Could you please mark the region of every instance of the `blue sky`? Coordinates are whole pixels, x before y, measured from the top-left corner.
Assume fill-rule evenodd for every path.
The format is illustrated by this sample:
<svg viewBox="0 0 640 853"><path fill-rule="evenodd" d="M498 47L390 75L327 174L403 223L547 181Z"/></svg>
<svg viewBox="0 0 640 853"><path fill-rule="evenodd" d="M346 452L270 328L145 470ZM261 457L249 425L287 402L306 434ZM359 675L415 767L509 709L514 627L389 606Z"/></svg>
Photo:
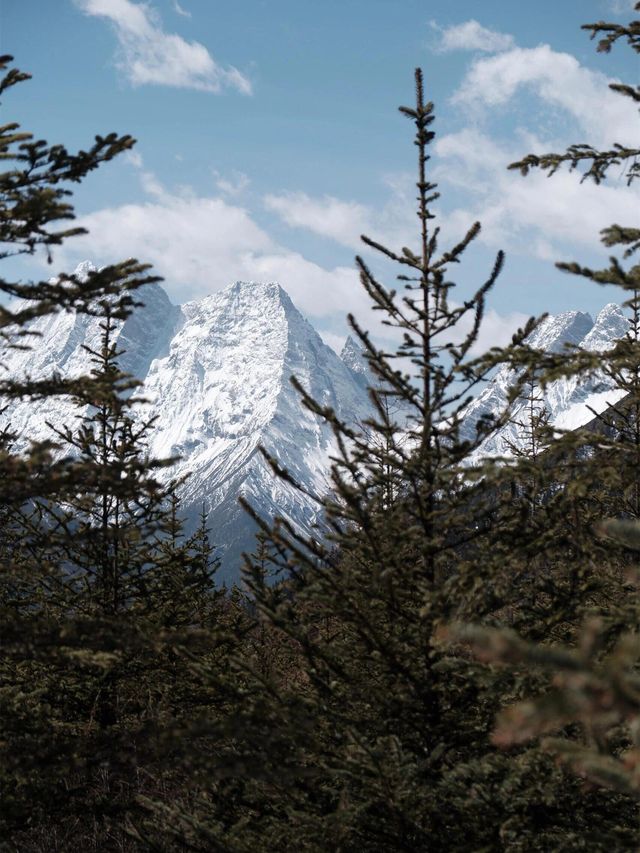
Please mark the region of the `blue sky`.
<svg viewBox="0 0 640 853"><path fill-rule="evenodd" d="M134 154L94 172L75 194L77 214L91 235L71 241L55 255L54 272L87 257L102 264L133 255L154 264L174 302L197 298L237 280L278 280L328 341L337 347L345 333L344 316L349 309L366 318L366 303L352 265L362 231L393 246L416 245L413 200L414 151L408 122L397 113L397 105L412 101L414 66L424 67L428 97L436 102L437 137L431 166L443 192L439 207L443 233L454 241L476 217L484 223L481 240L456 272L460 299L483 281L498 247L507 251L507 266L495 290L484 343L501 339L527 314L576 308L594 312L617 295L556 272L553 260L604 261L597 232L610 222L636 223L640 188L628 188L621 174L613 174L607 187L580 186L576 175L522 177L506 171L507 163L530 151L556 150L571 142L638 142L638 114L631 102L607 90L610 78L637 83L637 56L621 45L608 56L599 55L579 24L599 19L625 20L632 16L630 0L539 0L534 4L500 0L234 0L2 0L0 44L33 79L4 96L3 115L51 142L83 147L99 132L131 133L138 141ZM19 275L40 274L28 265L16 265Z"/></svg>

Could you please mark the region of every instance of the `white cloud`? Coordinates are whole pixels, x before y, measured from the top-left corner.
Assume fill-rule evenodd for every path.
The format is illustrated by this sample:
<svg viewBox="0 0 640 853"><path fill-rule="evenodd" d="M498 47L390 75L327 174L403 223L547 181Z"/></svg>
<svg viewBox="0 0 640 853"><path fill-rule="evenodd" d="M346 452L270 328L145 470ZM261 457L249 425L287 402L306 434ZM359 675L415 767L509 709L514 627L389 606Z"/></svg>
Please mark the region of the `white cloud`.
<svg viewBox="0 0 640 853"><path fill-rule="evenodd" d="M367 301L354 268L340 266L325 268L278 244L256 224L246 210L221 198L169 193L150 173L142 173L141 180L152 198L148 202L103 209L79 218L77 224L88 229L89 233L66 243L56 254L56 264L69 269L78 261L89 258L98 264L108 264L130 256L152 263L156 272L165 278L165 288L175 302L198 298L221 289L236 280L279 281L303 313L315 318L343 316L350 311L362 314L366 311Z"/></svg>
<svg viewBox="0 0 640 853"><path fill-rule="evenodd" d="M574 56L552 50L547 44L528 49L518 47L495 56L478 58L474 61L452 100L466 109L490 109L506 105L522 89L526 87L549 106L562 109L570 117L574 119L593 145L604 146L616 141L633 145L637 137L637 110L628 100L609 90L609 80L602 73L584 68Z"/></svg>
<svg viewBox="0 0 640 853"><path fill-rule="evenodd" d="M335 351L339 355L343 349L346 339L346 334L337 334L330 331L322 330L320 333L323 341Z"/></svg>
<svg viewBox="0 0 640 853"><path fill-rule="evenodd" d="M473 349L475 353L482 353L494 346L504 346L508 344L516 331L524 326L529 319L529 315L518 312L512 312L506 315L500 314L493 309L489 309L484 316L477 343Z"/></svg>
<svg viewBox="0 0 640 853"><path fill-rule="evenodd" d="M304 228L348 247L357 246L360 242L360 234L371 233L371 216L368 208L355 202L343 201L331 196L325 196L321 198L314 198L302 192L289 192L278 195L272 194L265 196L264 203L267 210L276 213L289 227Z"/></svg>
<svg viewBox="0 0 640 853"><path fill-rule="evenodd" d="M140 183L144 191L149 195L160 198L166 194L164 188L154 173L144 168L144 161L140 152L135 150L130 150L125 153L125 159L138 171Z"/></svg>
<svg viewBox="0 0 640 853"><path fill-rule="evenodd" d="M215 186L225 195L231 197L236 197L240 195L247 189L250 184L250 179L245 173L235 170L227 177L222 176L218 171L214 170L213 174L215 179Z"/></svg>
<svg viewBox="0 0 640 853"><path fill-rule="evenodd" d="M610 91L608 77L582 66L575 57L543 45L532 49L512 47L496 56L474 58L453 99L462 109L468 125L461 131L436 138L431 176L444 185L453 186L465 195L464 205L440 215L446 241L460 238L476 219L482 222L481 242L494 248L502 248L548 261L571 257L575 248L600 250L599 231L613 222L635 222L640 201L640 184L627 188L624 176L611 171L609 184L597 187L590 183L580 183L580 174L563 171L550 181L543 172L533 172L525 179L506 167L528 152L562 151L569 142L587 140L600 147L616 141L636 143L638 115L630 101ZM314 199L300 192L267 197L267 206L292 226L303 227L349 246L355 245L356 235L363 232L390 246L412 245L415 223L411 181L404 175L401 181L388 181L392 197L376 209L330 197ZM523 101L535 132L520 126L510 135L484 133L482 119L488 123L497 113L503 121L505 112L515 100L521 118ZM546 123L538 121L540 113L549 117L554 138L544 137ZM463 30L456 27L458 43L476 28ZM537 112L531 98L518 97L526 94L537 97L542 110Z"/></svg>
<svg viewBox="0 0 640 853"><path fill-rule="evenodd" d="M264 199L265 206L280 216L290 226L303 228L347 246L362 248L360 236L363 232L394 248L415 243L416 223L414 208L415 189L411 178L406 175L394 175L387 178L385 183L391 192L390 200L378 210L353 202L348 202L329 196L314 198L304 193L286 193L268 196ZM516 329L528 319L517 311L504 315L490 308L485 314L479 338L473 348L473 353L478 354L491 347L508 343ZM355 312L377 338L391 340L389 327L382 326L380 312L369 312L364 299ZM344 334L322 331L324 340L338 352L344 342ZM471 327L472 318L469 314L461 322L455 333L456 340L461 340ZM469 218L465 225L469 226L473 220Z"/></svg>
<svg viewBox="0 0 640 853"><path fill-rule="evenodd" d="M636 6L637 0L608 0L607 5L610 12L617 15L623 15L634 11Z"/></svg>
<svg viewBox="0 0 640 853"><path fill-rule="evenodd" d="M506 169L507 164L517 158L515 147L501 145L474 128L467 128L462 131L442 137L436 142L435 149L438 159L435 175L440 182L452 184L465 189L468 199L464 209L455 210L446 216L447 226L457 236L477 218L483 223L482 239L491 246L512 249L547 260L557 260L572 247L598 248L599 231L613 222L635 222L640 201L640 188L628 187L623 183L596 186L592 183L580 183L580 175L566 171L557 173L550 181L543 173L533 171L525 180L517 173Z"/></svg>
<svg viewBox="0 0 640 853"><path fill-rule="evenodd" d="M165 193L164 186L159 182L154 173L147 171L142 171L140 177L142 187L146 193L157 198L162 198Z"/></svg>
<svg viewBox="0 0 640 853"><path fill-rule="evenodd" d="M440 53L460 50L465 51L478 51L493 53L509 49L514 46L514 40L511 35L494 31L483 26L476 20L472 19L458 25L454 25L446 28L440 27L436 22L431 22L431 27L438 32L438 43L433 50Z"/></svg>
<svg viewBox="0 0 640 853"><path fill-rule="evenodd" d="M190 12L182 7L178 1L179 0L174 0L173 5L174 11L181 16L191 18L192 16Z"/></svg>
<svg viewBox="0 0 640 853"><path fill-rule="evenodd" d="M513 335L518 329L524 326L529 317L519 312L511 312L505 315L498 313L494 308L485 310L477 340L469 352L473 356L480 355L493 347L505 346L510 342ZM470 331L472 318L469 316L464 318L460 328L457 332L459 336Z"/></svg>
<svg viewBox="0 0 640 853"><path fill-rule="evenodd" d="M511 249L546 260L565 258L576 247L599 248L599 231L613 222L632 223L637 219L640 186L627 187L622 175L611 171L609 183L597 187L591 182L580 183L580 174L559 171L550 182L544 173L535 170L524 179L506 167L528 152L562 151L569 142L586 141L598 147L607 147L615 141L634 144L638 130L638 115L632 104L609 89L609 81L602 73L583 67L573 55L553 51L547 44L530 49L516 47L496 56L474 59L452 101L464 109L466 118L490 120L495 113L503 114L523 94L535 95L544 113L553 115L553 134L564 133L568 138L543 139L520 127L510 139L490 138L477 121L461 131L438 138L435 144L437 180L463 189L470 201L447 216L447 223L457 234L478 218L483 224L482 240L491 245ZM538 122L540 114L530 96L526 103L537 133L544 133L544 121ZM557 116L566 116L566 127Z"/></svg>
<svg viewBox="0 0 640 853"><path fill-rule="evenodd" d="M302 228L359 252L362 248L361 234L397 249L411 243L415 236L415 178L403 173L386 176L383 182L389 194L384 204L372 207L353 201L342 200L333 196L312 197L303 192L286 192L266 195L262 200L266 209L276 214L291 228Z"/></svg>
<svg viewBox="0 0 640 853"><path fill-rule="evenodd" d="M133 85L152 84L194 89L217 93L226 88L232 88L244 94L252 94L251 82L235 67L224 68L215 61L205 46L198 42L189 42L178 35L165 33L157 14L150 6L126 0L75 0L76 5L87 15L106 18L113 24L119 44L119 67Z"/></svg>
<svg viewBox="0 0 640 853"><path fill-rule="evenodd" d="M125 158L134 168L141 169L143 165L143 160L141 154L136 150L127 150L124 155Z"/></svg>

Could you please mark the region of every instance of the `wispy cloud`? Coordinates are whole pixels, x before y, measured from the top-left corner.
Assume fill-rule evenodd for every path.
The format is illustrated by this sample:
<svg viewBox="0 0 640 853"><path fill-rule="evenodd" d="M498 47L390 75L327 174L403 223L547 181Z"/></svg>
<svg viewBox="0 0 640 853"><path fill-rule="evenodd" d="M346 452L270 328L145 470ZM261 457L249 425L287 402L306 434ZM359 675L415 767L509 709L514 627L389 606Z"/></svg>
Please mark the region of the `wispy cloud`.
<svg viewBox="0 0 640 853"><path fill-rule="evenodd" d="M494 53L509 49L514 46L514 40L511 35L495 31L482 26L478 21L472 19L460 24L447 27L442 27L432 20L429 25L438 33L438 42L433 48L435 52L442 53L456 51L479 51L489 53Z"/></svg>
<svg viewBox="0 0 640 853"><path fill-rule="evenodd" d="M378 209L328 196L315 198L301 192L269 195L264 198L265 207L275 213L291 227L304 229L352 248L362 248L360 236L363 232L391 246L410 245L415 234L414 189L410 177L396 174L385 181L391 196L385 205ZM518 327L523 325L528 317L518 312L500 313L492 309L486 312L480 336L473 348L473 354L479 354L492 346L506 344ZM380 324L380 317L368 315L368 327L383 339L389 335L389 330ZM328 343L338 350L345 337L323 334ZM471 330L472 317L466 317L458 331L459 339ZM456 233L460 224L461 213L455 212L451 223ZM356 314L365 316L367 302L363 301ZM472 220L464 223L468 229Z"/></svg>
<svg viewBox="0 0 640 853"><path fill-rule="evenodd" d="M507 170L507 166L529 152L540 153L563 149L572 142L588 142L603 149L615 142L632 144L637 136L638 115L633 105L610 89L611 79L582 65L576 57L543 44L533 48L514 46L493 56L475 56L452 99L460 108L467 125L458 132L438 137L435 144L436 177L443 184L453 185L465 194L465 206L447 213L446 226L458 236L477 218L483 223L482 240L489 245L550 261L571 257L574 251L599 250L599 231L613 222L634 222L640 199L640 187L627 187L622 175L611 173L609 183L598 187L590 183L580 183L580 174L562 171L550 182L544 173L534 171L524 180L519 173ZM503 122L513 105L517 122L512 135L490 134L491 121L497 117ZM554 116L552 121L545 124L539 117Z"/></svg>
<svg viewBox="0 0 640 853"><path fill-rule="evenodd" d="M533 172L525 180L517 173L507 170L506 166L530 147L531 139L520 142L498 143L474 127L441 137L435 147L438 164L435 175L441 184L453 185L465 191L465 207L449 212L446 218L447 229L459 237L474 220L479 219L483 226L482 238L487 244L547 260L558 260L574 251L597 248L599 231L615 221L633 222L640 202L640 192L623 184L596 186L591 183L580 183L579 175L565 171L557 174L551 183L543 173ZM533 141L533 148L540 148L539 141Z"/></svg>
<svg viewBox="0 0 640 853"><path fill-rule="evenodd" d="M611 91L609 87L610 80L603 74L583 67L573 55L555 51L546 44L533 48L515 48L495 56L478 58L474 61L452 100L468 109L489 109L505 105L522 89L526 89L550 106L562 109L568 116L573 118L593 145L610 145L613 141L632 144L637 136L637 110L624 98Z"/></svg>
<svg viewBox="0 0 640 853"><path fill-rule="evenodd" d="M213 175L215 180L215 184L219 191L226 196L233 197L238 197L247 189L250 184L250 179L245 173L235 170L228 176L221 175L218 171L214 170Z"/></svg>
<svg viewBox="0 0 640 853"><path fill-rule="evenodd" d="M174 11L178 14L184 17L190 18L192 17L191 13L182 7L178 1L179 0L174 0L173 5Z"/></svg>
<svg viewBox="0 0 640 853"><path fill-rule="evenodd" d="M252 93L251 82L234 66L223 67L214 60L205 46L198 42L188 41L176 34L164 32L159 16L150 6L125 0L75 0L76 5L87 15L105 18L114 26L119 45L118 66L133 85L151 84L193 89L217 93L228 87L247 95Z"/></svg>
<svg viewBox="0 0 640 853"><path fill-rule="evenodd" d="M606 0L606 6L610 12L616 15L623 15L634 11L636 6L637 0Z"/></svg>
<svg viewBox="0 0 640 853"><path fill-rule="evenodd" d="M574 256L574 252L603 251L599 243L599 231L613 222L633 222L640 202L640 187L627 187L623 177L610 174L610 182L604 186L580 183L580 174L563 171L550 182L544 173L534 172L525 179L506 167L527 153L561 150L571 141L586 139L599 146L632 141L637 134L637 112L627 100L611 91L607 76L582 66L574 56L552 50L547 44L529 50L514 45L498 54L474 57L453 99L466 122L462 130L436 138L432 176L464 197L464 202L453 209L445 206L440 220L445 242L459 239L476 219L484 225L479 242L491 248L503 248L521 255L551 261ZM390 194L386 203L375 207L331 196L312 197L303 192L272 193L263 199L265 206L292 228L301 228L350 247L360 246L359 235L363 232L389 246L410 245L416 222L411 215L413 194L405 180L389 184ZM517 122L532 120L505 136L504 124L498 136L485 129L497 116L502 123L512 105L517 111ZM548 125L556 138L549 138L539 114L555 116ZM444 190L443 206L451 195Z"/></svg>
<svg viewBox="0 0 640 853"><path fill-rule="evenodd" d="M384 182L388 195L384 203L375 207L362 204L356 201L340 199L329 195L315 197L299 191L268 194L263 199L264 208L274 213L291 228L303 229L357 251L362 249L361 234L397 247L405 245L410 242L415 229L415 189L413 176L402 173L385 177Z"/></svg>
<svg viewBox="0 0 640 853"><path fill-rule="evenodd" d="M136 155L129 158L131 165L136 167L147 201L102 209L79 218L77 223L88 229L88 234L67 243L57 253L56 261L62 268L70 268L78 261L89 258L98 264L108 264L128 255L152 263L156 271L165 278L165 288L176 303L217 291L237 280L278 281L287 291L297 306L309 316L321 321L337 317L341 326L345 314L350 310L362 316L369 308L354 268L350 266L325 267L278 243L257 223L246 209L223 197L198 195L190 187L168 190L151 171L145 170L142 157Z"/></svg>
<svg viewBox="0 0 640 853"><path fill-rule="evenodd" d="M303 192L289 192L280 194L269 194L263 199L266 209L275 213L290 227L305 229L349 247L353 247L359 243L361 234L371 232L371 218L369 208L355 202L344 201L331 196L316 198L310 196Z"/></svg>

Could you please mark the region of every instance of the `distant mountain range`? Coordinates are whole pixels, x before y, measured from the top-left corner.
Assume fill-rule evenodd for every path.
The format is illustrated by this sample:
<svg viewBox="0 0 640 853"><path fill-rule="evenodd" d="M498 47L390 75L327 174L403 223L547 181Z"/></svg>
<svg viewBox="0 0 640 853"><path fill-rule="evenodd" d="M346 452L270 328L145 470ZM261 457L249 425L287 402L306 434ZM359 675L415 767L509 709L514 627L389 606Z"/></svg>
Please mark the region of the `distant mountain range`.
<svg viewBox="0 0 640 853"><path fill-rule="evenodd" d="M261 444L310 491L323 496L329 488L330 457L335 448L331 429L303 407L289 377L295 375L316 400L333 407L340 417L354 423L371 414L366 378L368 367L354 341L348 339L341 359L302 316L280 285L240 282L199 301L174 306L160 285L146 285L136 293L143 305L121 325L117 338L121 368L144 382L140 392L149 402L144 414L157 416L150 451L157 457L180 456L180 460L162 476L186 479L179 490L188 529L194 526L204 504L213 540L223 556L222 579L237 580L242 551L254 551L255 524L237 503L242 494L263 517L282 516L307 533L318 520L318 504L276 476L257 449ZM6 350L2 358L11 376L79 375L87 370L88 355L82 346L99 347L100 320L79 314L61 313L32 321L31 330L41 333L30 351ZM72 401L61 398L38 404L30 401L19 402L1 417L26 441L51 437L45 422L72 425L78 413ZM95 267L86 261L74 273L82 278Z"/></svg>
<svg viewBox="0 0 640 853"><path fill-rule="evenodd" d="M548 316L528 338L527 343L533 348L552 353L561 353L566 345L577 346L589 352L602 352L610 348L629 331L629 321L619 305L612 303L605 306L594 321L589 314L575 311ZM561 430L573 430L586 424L609 405L620 399L623 394L610 378L599 370L580 380L575 377L557 380L547 386L537 405L546 409L550 424ZM504 411L507 403L508 392L518 378L515 372L503 366L468 407L463 425L463 436L472 437L478 420L485 416ZM516 423L526 421L523 412L527 405L524 399L514 404L512 422L486 440L474 456L509 455L509 444L517 444L522 441L521 429Z"/></svg>
<svg viewBox="0 0 640 853"><path fill-rule="evenodd" d="M144 413L157 416L150 452L157 457L180 456L180 460L162 476L184 479L179 491L188 529L194 526L204 505L212 537L223 555L222 579L237 580L241 552L254 550L255 524L238 505L237 497L242 494L263 517L283 516L300 531L310 532L319 520L317 503L274 475L257 448L262 445L310 492L322 495L329 489L330 458L335 449L331 428L303 407L289 380L294 374L317 401L333 407L340 417L353 424L371 415L369 368L359 346L349 337L339 357L303 317L280 286L273 283L238 282L201 300L174 306L160 285L146 285L137 293L143 304L120 327L117 339L122 369L143 381L142 395L149 400ZM66 377L87 372L86 346L97 348L100 338L99 319L64 312L32 321L31 328L41 334L30 351L6 350L1 357L11 376L45 377L55 371ZM556 352L568 341L590 350L605 349L626 332L628 324L618 305L607 305L594 322L589 315L570 311L548 319L531 335L531 345ZM620 395L605 376L597 375L585 382L559 381L546 390L545 401L553 424L575 429ZM60 398L37 403L17 402L0 419L11 424L23 443L50 436L45 421L71 425L79 413L71 401ZM474 432L475 422L485 414L501 410L515 375L502 368L468 409L464 428ZM485 445L483 453L504 453L504 439L518 440L516 428L510 427ZM84 277L94 267L86 261L75 272Z"/></svg>

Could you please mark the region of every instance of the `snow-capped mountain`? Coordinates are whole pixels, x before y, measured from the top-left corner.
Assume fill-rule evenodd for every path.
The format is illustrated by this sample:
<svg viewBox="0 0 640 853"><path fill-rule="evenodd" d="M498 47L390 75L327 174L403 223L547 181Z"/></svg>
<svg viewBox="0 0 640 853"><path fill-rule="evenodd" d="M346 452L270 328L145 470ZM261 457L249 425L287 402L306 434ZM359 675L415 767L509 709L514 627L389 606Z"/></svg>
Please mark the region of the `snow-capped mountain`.
<svg viewBox="0 0 640 853"><path fill-rule="evenodd" d="M370 403L357 366L357 346L352 342L353 363L345 363L326 345L279 285L240 282L201 300L174 307L159 284L147 285L137 293L144 305L120 326L117 341L122 369L143 381L142 395L149 401L144 414L157 417L150 451L157 457L180 456L179 461L162 476L185 479L179 491L188 525L193 526L204 504L212 537L223 553L222 578L238 578L241 551L253 551L255 526L236 501L242 494L264 518L279 514L307 533L318 520L318 504L275 476L257 448L262 444L304 487L319 496L327 492L330 461L334 446L330 428L304 408L289 380L294 374L315 399L334 408L343 419L353 422L364 419L370 412ZM34 321L31 328L39 333L30 351L8 350L3 359L12 376L78 375L88 370L86 346L97 347L100 337L99 319L64 313ZM28 401L16 404L5 416L24 441L50 436L46 423L72 424L78 413L71 401L49 399L40 406ZM86 274L92 267L84 263L75 274Z"/></svg>
<svg viewBox="0 0 640 853"><path fill-rule="evenodd" d="M309 533L320 518L316 501L275 476L258 449L261 444L311 493L323 496L329 489L330 458L335 448L330 428L302 406L289 378L295 375L316 401L333 407L341 418L354 424L365 420L372 412L367 388L374 381L360 346L349 336L339 358L300 314L280 285L240 282L198 301L175 307L159 284L146 285L136 293L144 304L118 327L117 341L122 369L143 381L144 415L156 417L150 452L157 457L180 457L162 476L182 482L179 491L188 529L193 527L204 505L212 537L223 554L222 578L238 579L241 552L254 550L255 525L238 504L238 495L244 496L262 517L283 516L298 529ZM33 321L30 328L37 334L29 351L6 349L1 356L10 376L41 378L57 373L63 376L81 375L90 368L86 347L100 348L100 319L65 312ZM530 336L531 347L559 353L567 342L590 351L605 350L626 333L628 324L619 305L606 305L594 322L588 314L575 311L548 317ZM543 401L552 423L567 430L582 425L621 395L608 378L597 372L586 380L559 380L546 388ZM20 401L0 417L0 427L9 421L24 443L51 437L47 423L72 425L79 414L71 400ZM502 367L468 408L462 430L472 437L479 418L502 411L517 375ZM517 426L510 425L482 445L481 455L505 455L509 442L519 442ZM75 271L80 278L92 270L87 261Z"/></svg>
<svg viewBox="0 0 640 853"><path fill-rule="evenodd" d="M547 352L560 353L568 343L590 352L606 351L629 331L629 322L619 305L611 303L602 309L594 322L589 314L576 311L570 311L546 318L527 340L531 347ZM558 380L547 386L537 405L546 409L550 424L562 430L572 430L584 425L623 395L610 378L598 371L580 381L574 377ZM475 434L475 425L482 417L499 414L505 410L509 390L515 383L518 375L513 371L503 366L466 410L462 433L470 438ZM483 443L478 455L510 455L509 445L521 441L518 425L511 423ZM527 404L523 401L514 405L512 421L521 420L518 413Z"/></svg>
<svg viewBox="0 0 640 853"><path fill-rule="evenodd" d="M340 358L349 369L356 381L365 391L370 387L375 385L374 377L361 345L358 344L351 335L348 335L340 354Z"/></svg>
<svg viewBox="0 0 640 853"><path fill-rule="evenodd" d="M174 332L166 353L152 362L143 387L158 418L153 449L159 456L178 454L181 458L173 470L175 476L189 475L182 490L183 505L189 512L205 503L214 537L225 546L227 564L237 565L241 550L252 549L253 526L236 501L241 493L264 518L278 514L308 532L317 520L317 504L275 476L257 448L262 445L308 490L318 495L327 494L330 457L335 448L330 428L303 406L289 379L294 375L319 403L331 406L348 422L364 418L369 410L368 398L347 367L299 313L284 290L277 284L237 283L221 292L181 307L181 322Z"/></svg>

